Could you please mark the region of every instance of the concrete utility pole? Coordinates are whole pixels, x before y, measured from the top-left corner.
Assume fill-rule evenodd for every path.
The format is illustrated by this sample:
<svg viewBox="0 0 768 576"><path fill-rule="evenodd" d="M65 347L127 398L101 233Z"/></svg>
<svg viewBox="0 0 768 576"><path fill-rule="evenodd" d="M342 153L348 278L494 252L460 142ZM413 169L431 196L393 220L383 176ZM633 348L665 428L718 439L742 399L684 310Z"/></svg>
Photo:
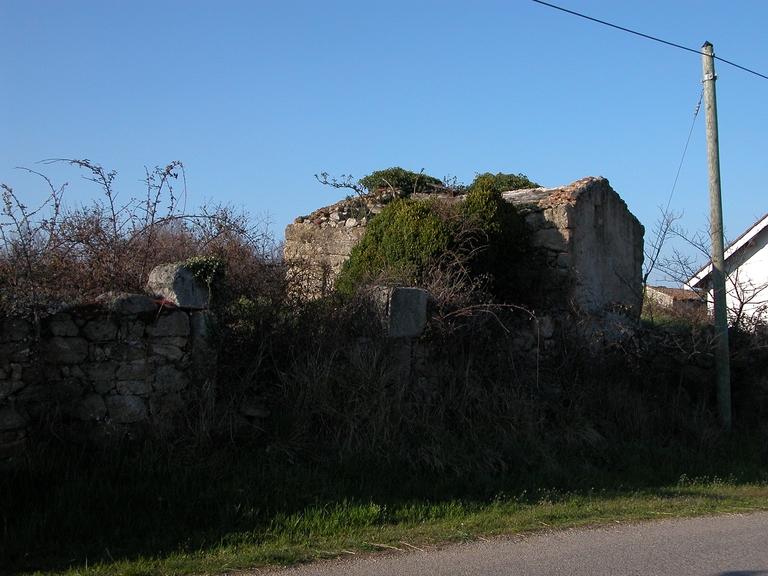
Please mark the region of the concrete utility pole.
<svg viewBox="0 0 768 576"><path fill-rule="evenodd" d="M720 420L724 427L730 431L732 419L731 408L730 365L725 285L723 227L720 173L718 130L716 103L714 59L713 45L706 41L702 48L703 76L709 175L711 240L712 244L712 283L715 331L714 350L718 412Z"/></svg>

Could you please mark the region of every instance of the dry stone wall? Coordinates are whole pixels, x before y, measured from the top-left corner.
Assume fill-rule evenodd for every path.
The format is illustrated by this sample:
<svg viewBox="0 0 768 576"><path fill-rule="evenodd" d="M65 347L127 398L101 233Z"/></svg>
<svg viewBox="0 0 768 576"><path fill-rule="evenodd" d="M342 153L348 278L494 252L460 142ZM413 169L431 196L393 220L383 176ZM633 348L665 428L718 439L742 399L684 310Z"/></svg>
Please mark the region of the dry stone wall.
<svg viewBox="0 0 768 576"><path fill-rule="evenodd" d="M171 428L195 390L209 383L215 372L215 356L208 342L208 334L213 317L205 310L180 308L142 295L107 294L94 304L66 310L43 320L38 328L34 323L15 318L0 320L0 458L20 453L30 435L44 427L52 427L72 440L100 445L126 436L137 437L151 430L161 433Z"/></svg>

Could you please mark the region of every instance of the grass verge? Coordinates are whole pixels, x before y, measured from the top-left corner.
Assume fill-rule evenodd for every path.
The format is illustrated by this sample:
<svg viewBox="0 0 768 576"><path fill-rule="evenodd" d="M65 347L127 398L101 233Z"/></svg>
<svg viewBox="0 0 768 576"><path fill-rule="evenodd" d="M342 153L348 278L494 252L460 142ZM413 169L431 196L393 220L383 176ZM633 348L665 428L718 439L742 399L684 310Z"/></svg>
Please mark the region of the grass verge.
<svg viewBox="0 0 768 576"><path fill-rule="evenodd" d="M311 467L242 453L221 454L196 463L182 456L144 450L140 455L113 455L97 459L66 449L55 458L50 454L22 469L4 472L2 491L3 538L0 547L0 563L5 574L51 574L120 576L214 574L272 564L286 564L382 550L424 549L448 543L530 531L669 517L768 510L768 469L720 464L742 472L724 479L678 475L676 481L656 483L638 473L638 466L617 475L595 470L564 480L562 474L541 473L527 477L417 477L393 470L388 474L364 467ZM679 468L702 469L689 461L679 463Z"/></svg>

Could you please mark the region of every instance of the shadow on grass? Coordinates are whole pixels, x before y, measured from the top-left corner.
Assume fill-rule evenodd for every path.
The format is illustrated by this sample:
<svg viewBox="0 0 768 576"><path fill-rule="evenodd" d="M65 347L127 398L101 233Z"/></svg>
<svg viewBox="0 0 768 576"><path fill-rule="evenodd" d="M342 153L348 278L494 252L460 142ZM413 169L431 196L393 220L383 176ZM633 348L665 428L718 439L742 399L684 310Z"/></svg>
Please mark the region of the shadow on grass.
<svg viewBox="0 0 768 576"><path fill-rule="evenodd" d="M255 448L231 447L206 453L150 447L96 456L77 449L50 447L27 463L2 470L0 490L3 538L0 544L0 571L6 574L36 571L59 571L107 562L145 558L160 558L179 553L205 552L230 546L271 541L285 545L286 553L272 552L277 563L301 560L291 555L290 548L313 535L389 524L434 520L453 513L453 507L459 506L464 514L510 495L523 505L601 491L604 497L641 491L669 499L696 495L695 487L681 487L680 491L659 488L676 484L682 475L730 477L729 483L765 480L765 468L752 462L714 461L699 453L684 458L661 450L644 452L648 458L619 465L613 471L597 469L571 457L556 467L512 470L502 475L417 474L405 467L380 467L373 459L327 465L296 463ZM718 495L706 492L701 497L717 499Z"/></svg>

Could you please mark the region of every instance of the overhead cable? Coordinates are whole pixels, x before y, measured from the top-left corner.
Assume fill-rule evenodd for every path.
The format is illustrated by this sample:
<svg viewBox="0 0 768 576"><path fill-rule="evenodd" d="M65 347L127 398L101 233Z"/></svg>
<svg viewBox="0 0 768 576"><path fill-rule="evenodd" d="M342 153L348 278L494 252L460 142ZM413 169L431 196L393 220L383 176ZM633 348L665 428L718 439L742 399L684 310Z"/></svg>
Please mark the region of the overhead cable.
<svg viewBox="0 0 768 576"><path fill-rule="evenodd" d="M662 39L645 34L601 20L570 10L539 0L532 0L535 2L561 11L573 15L604 25L648 39L680 49L701 55L701 51L670 42ZM735 67L764 79L768 80L768 76L762 74L717 56L712 56L716 59L724 63Z"/></svg>
<svg viewBox="0 0 768 576"><path fill-rule="evenodd" d="M665 213L668 213L672 200L673 195L680 175L684 160L688 149L695 124L697 116L701 106L704 93L703 88L702 90L693 115L693 120L691 126L681 159L670 194L666 208Z"/></svg>

